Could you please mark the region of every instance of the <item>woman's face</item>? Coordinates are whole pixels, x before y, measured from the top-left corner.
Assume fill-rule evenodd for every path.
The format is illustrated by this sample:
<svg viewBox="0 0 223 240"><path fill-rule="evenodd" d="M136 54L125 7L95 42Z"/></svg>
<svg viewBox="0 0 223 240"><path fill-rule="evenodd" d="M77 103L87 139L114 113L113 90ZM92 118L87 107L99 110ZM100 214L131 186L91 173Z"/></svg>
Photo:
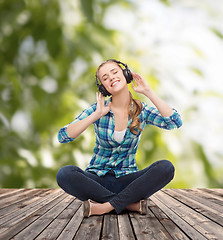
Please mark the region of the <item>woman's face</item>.
<svg viewBox="0 0 223 240"><path fill-rule="evenodd" d="M98 77L101 82L107 90L109 92L113 95L116 93L117 93L125 87L127 87L127 83L122 70L118 64L114 62L107 62L109 63L105 63L99 70L98 73Z"/></svg>

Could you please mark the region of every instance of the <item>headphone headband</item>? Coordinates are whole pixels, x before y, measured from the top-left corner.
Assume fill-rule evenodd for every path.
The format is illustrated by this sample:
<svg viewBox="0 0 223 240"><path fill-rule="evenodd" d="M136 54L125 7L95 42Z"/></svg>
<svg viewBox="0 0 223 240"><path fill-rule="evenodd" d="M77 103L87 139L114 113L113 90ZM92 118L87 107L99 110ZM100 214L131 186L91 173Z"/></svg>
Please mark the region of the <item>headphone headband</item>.
<svg viewBox="0 0 223 240"><path fill-rule="evenodd" d="M127 64L126 64L122 62L114 59L110 59L105 62L112 61L113 61L117 63L117 64L121 64L126 68L128 68Z"/></svg>
<svg viewBox="0 0 223 240"><path fill-rule="evenodd" d="M107 62L111 61L115 62L119 65L122 64L125 68L123 69L122 67L123 74L126 79L128 85L133 79L133 78L130 70L127 65L127 64L124 63L120 61L113 59L109 59L107 60L100 65L99 67ZM96 73L96 84L98 88L98 89L103 95L104 96L109 96L112 94L110 93L109 93L102 83L100 85L98 82L97 71Z"/></svg>

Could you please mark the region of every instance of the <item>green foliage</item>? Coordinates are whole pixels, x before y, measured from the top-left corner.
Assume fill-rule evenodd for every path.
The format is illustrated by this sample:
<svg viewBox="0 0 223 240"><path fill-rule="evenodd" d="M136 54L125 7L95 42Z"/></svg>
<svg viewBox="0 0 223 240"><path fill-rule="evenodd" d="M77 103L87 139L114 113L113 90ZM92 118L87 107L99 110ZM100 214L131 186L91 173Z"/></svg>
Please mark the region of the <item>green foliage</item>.
<svg viewBox="0 0 223 240"><path fill-rule="evenodd" d="M80 159L85 166L94 146L94 130L91 126L85 133L70 144L58 144L57 135L59 129L71 121L87 106L94 102L96 89L95 82L95 71L99 63L104 60L110 58L120 59L121 51L125 53L121 56L128 56L119 42L123 33L105 27L103 21L107 10L110 6L119 4L127 8L132 8L131 1L80 0L68 1L27 0L25 1L11 0L9 1L0 1L0 93L1 100L0 111L0 187L56 187L56 173L59 168L68 164L80 165ZM161 130L154 127L148 127L142 136L137 157L137 164L142 169L157 160L167 158L177 165L179 160L170 150L162 137ZM201 146L197 146L195 152L204 165L204 174L207 174L209 181L208 186L220 186L220 182L216 180L215 172ZM151 87L156 90L159 85L159 80L153 73L149 73L147 78L151 83ZM178 174L177 183L170 186L181 187L188 187L187 179ZM202 77L202 73L197 67L192 67L192 71ZM212 30L221 38L223 37L216 29ZM134 57L133 63L137 64L135 57L129 55L130 59ZM166 5L170 5L169 1L161 1ZM78 155L78 151L83 153ZM196 53L201 54L200 50Z"/></svg>
<svg viewBox="0 0 223 240"><path fill-rule="evenodd" d="M80 17L78 24L70 25L70 31L66 33L67 24L63 20L66 14L63 9L63 5L69 6L72 2L61 3L60 1L15 1L2 1L0 5L0 26L1 30L0 41L0 66L1 78L0 86L1 96L0 135L1 139L0 154L1 163L0 174L0 187L57 187L55 179L57 170L65 164L77 164L73 152L77 149L90 154L93 146L93 138L87 149L83 147L84 138L80 137L72 144L62 145L57 144L57 134L59 129L73 119L75 115L79 114L83 109L79 99L83 99L90 105L95 97L94 73L97 63L93 62L95 53L103 59L103 56L115 56L118 51L113 44L113 37L115 32L104 28L101 22L106 8L112 3L96 1L80 1L73 10L73 18L77 13ZM71 71L78 71L79 66L73 67L80 59L86 67L77 77L78 79L71 80ZM93 137L93 129L89 128L89 132ZM96 14L94 9L97 4L98 14Z"/></svg>

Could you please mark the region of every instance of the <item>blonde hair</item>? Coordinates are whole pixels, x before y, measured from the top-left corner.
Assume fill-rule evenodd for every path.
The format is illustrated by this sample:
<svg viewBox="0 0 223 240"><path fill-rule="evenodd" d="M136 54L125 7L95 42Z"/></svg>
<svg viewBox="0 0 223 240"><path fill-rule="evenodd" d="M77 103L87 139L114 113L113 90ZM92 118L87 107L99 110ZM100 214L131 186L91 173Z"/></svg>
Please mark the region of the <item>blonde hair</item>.
<svg viewBox="0 0 223 240"><path fill-rule="evenodd" d="M138 131L142 131L142 129L140 127L140 122L138 116L141 113L142 109L143 106L141 101L137 99L134 99L130 91L129 92L130 97L129 110L129 114L132 120L132 122L130 126L130 131L134 134L138 134ZM122 67L116 62L114 60L110 59L100 64L96 72L96 78L98 73L98 72L101 67L105 64L109 62L113 62L116 63L122 70ZM133 103L133 108L132 106Z"/></svg>

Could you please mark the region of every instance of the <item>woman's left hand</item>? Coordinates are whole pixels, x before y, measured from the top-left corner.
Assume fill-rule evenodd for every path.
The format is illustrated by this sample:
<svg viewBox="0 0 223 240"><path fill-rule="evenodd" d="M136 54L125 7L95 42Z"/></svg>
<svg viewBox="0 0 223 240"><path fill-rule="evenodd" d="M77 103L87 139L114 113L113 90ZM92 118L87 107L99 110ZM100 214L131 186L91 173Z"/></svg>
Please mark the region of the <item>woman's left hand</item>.
<svg viewBox="0 0 223 240"><path fill-rule="evenodd" d="M134 86L133 82L131 82L131 85L134 91L138 93L144 94L152 89L150 87L148 84L139 74L131 72L134 80L137 86L135 88L135 84Z"/></svg>

